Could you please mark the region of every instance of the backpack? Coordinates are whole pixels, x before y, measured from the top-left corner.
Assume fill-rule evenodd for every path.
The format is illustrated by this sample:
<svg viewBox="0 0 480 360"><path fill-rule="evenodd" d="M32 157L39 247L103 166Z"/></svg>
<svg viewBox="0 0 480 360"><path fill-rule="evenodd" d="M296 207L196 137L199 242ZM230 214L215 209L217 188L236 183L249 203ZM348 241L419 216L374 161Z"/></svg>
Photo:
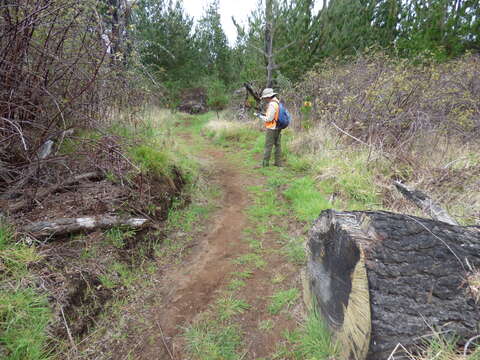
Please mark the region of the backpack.
<svg viewBox="0 0 480 360"><path fill-rule="evenodd" d="M280 129L284 129L288 127L291 121L291 116L286 107L281 103L279 103L279 112L277 122L277 128Z"/></svg>

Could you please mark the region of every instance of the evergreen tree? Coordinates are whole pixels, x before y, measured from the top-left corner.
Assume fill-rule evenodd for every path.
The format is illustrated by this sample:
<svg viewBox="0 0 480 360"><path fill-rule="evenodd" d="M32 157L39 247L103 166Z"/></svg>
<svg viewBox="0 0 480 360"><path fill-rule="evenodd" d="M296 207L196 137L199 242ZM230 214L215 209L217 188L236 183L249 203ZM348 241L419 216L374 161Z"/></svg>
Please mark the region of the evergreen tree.
<svg viewBox="0 0 480 360"><path fill-rule="evenodd" d="M213 0L208 6L204 15L199 21L196 31L196 39L197 49L199 53L199 63L197 64L201 70L208 76L221 79L225 84L229 84L233 79L231 59L231 53L226 36L221 25L221 18L219 12L219 0Z"/></svg>
<svg viewBox="0 0 480 360"><path fill-rule="evenodd" d="M185 87L192 84L198 77L198 73L195 68L198 61L198 52L196 48L195 40L192 34L193 19L186 14L181 1L149 0L140 0L135 15L135 23L137 31L137 38L140 42L140 53L143 64L149 68L156 77L170 87L174 88L180 86Z"/></svg>

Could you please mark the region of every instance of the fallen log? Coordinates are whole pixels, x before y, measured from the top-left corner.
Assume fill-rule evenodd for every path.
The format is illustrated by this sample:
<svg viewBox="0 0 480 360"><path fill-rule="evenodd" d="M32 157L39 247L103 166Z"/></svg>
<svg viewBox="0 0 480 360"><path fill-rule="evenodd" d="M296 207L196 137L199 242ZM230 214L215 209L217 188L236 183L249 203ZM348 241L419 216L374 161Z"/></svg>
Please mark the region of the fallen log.
<svg viewBox="0 0 480 360"><path fill-rule="evenodd" d="M22 231L31 235L37 238L59 236L73 233L97 230L106 229L116 226L123 226L131 228L140 228L146 225L150 221L145 218L136 218L120 216L103 215L102 216L75 218L63 218L50 221L44 221L32 223L24 227Z"/></svg>
<svg viewBox="0 0 480 360"><path fill-rule="evenodd" d="M399 343L409 351L414 351L434 329L445 334L458 336L459 341L464 343L477 334L480 321L480 313L477 302L478 298L471 281L480 265L480 227L465 227L450 225L442 222L405 215L382 212L338 212L327 210L316 220L310 232L308 244L309 257L306 274L306 292L311 304L317 307L334 335L342 345L343 353L341 359L370 360L386 360Z"/></svg>
<svg viewBox="0 0 480 360"><path fill-rule="evenodd" d="M78 175L61 183L42 190L38 191L34 198L37 200L41 200L49 195L71 186L78 183L83 180L103 179L104 175L100 172L96 171L97 172L91 172ZM18 212L32 205L32 199L26 199L13 204L7 207L7 212L11 214Z"/></svg>
<svg viewBox="0 0 480 360"><path fill-rule="evenodd" d="M459 225L448 213L448 212L430 198L428 195L421 191L413 189L398 181L395 181L394 183L397 189L401 192L404 197L413 202L429 216L436 220L445 222L452 225Z"/></svg>

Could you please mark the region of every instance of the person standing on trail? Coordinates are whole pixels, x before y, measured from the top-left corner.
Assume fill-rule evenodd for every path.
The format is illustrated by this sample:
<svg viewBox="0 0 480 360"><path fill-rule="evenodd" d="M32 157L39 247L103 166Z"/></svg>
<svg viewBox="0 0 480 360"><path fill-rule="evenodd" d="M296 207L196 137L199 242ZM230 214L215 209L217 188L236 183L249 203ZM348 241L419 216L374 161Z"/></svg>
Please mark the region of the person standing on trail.
<svg viewBox="0 0 480 360"><path fill-rule="evenodd" d="M276 94L272 88L266 88L262 93L261 98L269 104L265 115L260 114L256 114L262 121L263 119L266 129L266 138L262 166L265 167L269 166L270 159L273 146L275 146L274 163L275 166L282 166L281 161L281 130L277 126L280 110L280 104Z"/></svg>

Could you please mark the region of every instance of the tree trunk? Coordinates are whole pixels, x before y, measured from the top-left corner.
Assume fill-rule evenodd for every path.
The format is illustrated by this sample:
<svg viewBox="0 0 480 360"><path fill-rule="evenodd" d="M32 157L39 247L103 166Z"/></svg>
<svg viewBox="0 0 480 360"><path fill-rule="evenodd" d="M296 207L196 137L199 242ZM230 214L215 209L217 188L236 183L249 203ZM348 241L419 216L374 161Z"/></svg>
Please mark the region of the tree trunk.
<svg viewBox="0 0 480 360"><path fill-rule="evenodd" d="M309 257L307 268L307 297L316 304L330 328L342 345L344 359L386 360L399 342L411 352L434 330L451 335L457 334L460 344L479 333L477 327L480 322L480 313L477 305L478 287L473 286L473 279L479 280L479 273L475 274L475 269L480 269L480 227L463 227L411 216L382 212L337 212L327 209L317 219L310 233L308 245Z"/></svg>
<svg viewBox="0 0 480 360"><path fill-rule="evenodd" d="M266 88L271 88L273 84L273 72L274 68L273 47L273 0L266 0L266 9L265 16L266 14L265 37L265 57L266 69L267 77Z"/></svg>
<svg viewBox="0 0 480 360"><path fill-rule="evenodd" d="M84 231L91 231L101 229L107 229L116 226L123 226L133 228L139 228L148 223L148 219L142 218L136 218L107 215L100 215L102 216L77 218L63 218L50 221L45 221L33 223L23 228L23 231L32 235L35 237L46 237L59 236Z"/></svg>

